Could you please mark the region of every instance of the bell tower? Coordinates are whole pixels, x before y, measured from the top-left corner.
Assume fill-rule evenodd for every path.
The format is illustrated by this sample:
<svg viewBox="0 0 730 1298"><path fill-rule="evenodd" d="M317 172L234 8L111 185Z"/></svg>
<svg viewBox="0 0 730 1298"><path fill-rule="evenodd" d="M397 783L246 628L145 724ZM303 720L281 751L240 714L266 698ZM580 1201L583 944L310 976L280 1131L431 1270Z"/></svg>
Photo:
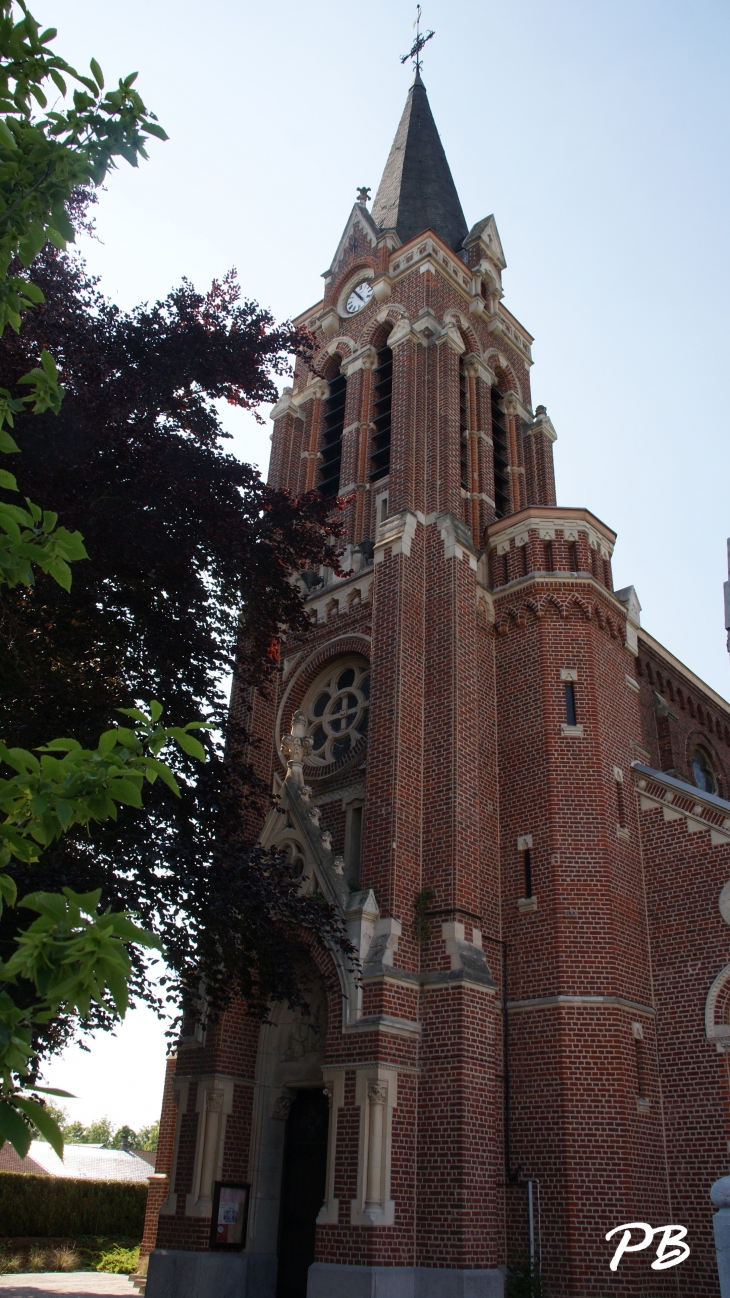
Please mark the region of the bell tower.
<svg viewBox="0 0 730 1298"><path fill-rule="evenodd" d="M305 637L284 639L277 689L252 701L253 763L279 802L261 829L261 843L285 851L307 892L318 892L340 911L359 958L354 970L328 950L309 950L316 994L306 1022L279 1006L259 1031L237 1006L178 1058L175 1084L187 1107L178 1113L169 1195L161 1210L157 1251L205 1250L214 1185L221 1175L250 1184L250 1205L236 1291L257 1298L355 1298L361 1294L453 1297L502 1298L506 1262L527 1255L558 1297L603 1292L607 1232L623 1221L671 1222L657 1077L655 1021L637 803L628 788L643 736L637 672L639 605L633 588L614 593L610 563L616 534L587 510L556 506L551 418L530 396L531 335L504 305L505 256L493 214L468 228L418 67L371 211L361 190L325 276L322 299L297 318L315 339L312 364L301 362L274 410L269 482L297 493L315 489L346 502L345 577L325 568L299 576L312 626ZM645 1278L629 1262L611 1290L625 1296L646 1293ZM207 1094L218 1097L221 1121L207 1119Z"/></svg>

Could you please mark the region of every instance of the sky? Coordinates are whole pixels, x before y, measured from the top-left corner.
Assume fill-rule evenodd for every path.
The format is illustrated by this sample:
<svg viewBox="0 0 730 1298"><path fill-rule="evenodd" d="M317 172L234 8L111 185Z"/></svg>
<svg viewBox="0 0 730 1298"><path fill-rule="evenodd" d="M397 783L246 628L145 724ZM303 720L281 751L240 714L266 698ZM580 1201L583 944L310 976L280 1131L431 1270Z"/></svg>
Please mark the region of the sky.
<svg viewBox="0 0 730 1298"><path fill-rule="evenodd" d="M588 508L619 533L613 567L616 587L635 585L647 629L723 696L730 694L722 599L729 520L730 444L720 383L728 347L730 216L728 77L730 10L726 0L511 0L429 0L422 23L437 33L425 50L423 77L469 226L493 211L506 254L505 304L534 335L533 404L545 403L559 435L555 449L558 502ZM246 0L124 0L35 0L33 11L42 24L58 27L57 51L83 69L96 56L108 81L138 69L137 88L170 135L136 171L120 164L96 208L98 240L79 242L104 291L124 308L162 297L186 275L200 290L235 265L244 292L285 320L321 298L322 282L360 184L376 190L413 73L399 59L410 46L415 8L408 0L370 0L367 6L328 0L264 5ZM74 1077L73 1114L141 1125L158 1115L165 1042L153 1017L138 1009L116 1036L83 1057L73 1048L48 1071ZM227 410L235 453L267 468L269 428Z"/></svg>

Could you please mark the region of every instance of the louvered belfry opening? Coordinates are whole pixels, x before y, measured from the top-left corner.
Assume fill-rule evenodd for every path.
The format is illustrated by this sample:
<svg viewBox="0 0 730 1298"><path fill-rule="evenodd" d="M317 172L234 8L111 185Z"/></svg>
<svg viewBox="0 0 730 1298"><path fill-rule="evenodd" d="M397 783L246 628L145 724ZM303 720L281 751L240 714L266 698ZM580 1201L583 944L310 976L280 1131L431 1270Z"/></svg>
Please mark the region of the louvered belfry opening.
<svg viewBox="0 0 730 1298"><path fill-rule="evenodd" d="M460 477L461 487L466 490L470 489L469 474L468 414L468 380L462 360L460 364L460 386L459 393L460 397L459 414L460 438Z"/></svg>
<svg viewBox="0 0 730 1298"><path fill-rule="evenodd" d="M392 382L393 361L391 349L386 345L377 350L377 362L374 379L373 425L370 481L376 481L388 475L390 466Z"/></svg>
<svg viewBox="0 0 730 1298"><path fill-rule="evenodd" d="M346 395L346 376L339 369L337 375L329 380L329 395L325 402L318 487L321 493L327 497L336 497L339 491Z"/></svg>
<svg viewBox="0 0 730 1298"><path fill-rule="evenodd" d="M491 392L491 403L495 506L496 518L501 518L510 512L510 500L507 470L508 460L508 441L506 415L501 407L499 393L493 386Z"/></svg>

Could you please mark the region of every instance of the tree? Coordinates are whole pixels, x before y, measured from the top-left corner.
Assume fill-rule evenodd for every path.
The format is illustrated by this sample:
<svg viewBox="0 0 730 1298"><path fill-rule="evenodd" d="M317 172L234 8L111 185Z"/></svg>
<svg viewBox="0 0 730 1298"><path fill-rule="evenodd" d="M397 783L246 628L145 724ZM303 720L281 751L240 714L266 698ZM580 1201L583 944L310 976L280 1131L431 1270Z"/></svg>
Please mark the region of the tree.
<svg viewBox="0 0 730 1298"><path fill-rule="evenodd" d="M79 180L99 184L118 155L136 164L146 133L161 135L132 86L134 75L104 97L102 71L92 59L92 80L84 77L47 49L56 31L42 32L20 0L21 21L14 21L13 0L0 0L0 167L0 336L8 324L18 332L22 314L43 300L43 293L12 261L29 266L48 238L61 248L74 234L64 207ZM32 1032L62 1011L84 1017L94 1003L123 1016L127 1005L130 967L128 943L159 947L159 940L133 924L127 914L98 913L100 890L83 896L66 887L59 893L34 893L17 903L39 917L16 937L14 951L0 970L4 983L0 992L0 1145L8 1138L22 1157L36 1128L61 1152L61 1130L37 1095L25 1093L38 1068ZM15 906L18 885L7 868L15 862L36 863L42 850L71 827L116 818L118 804L141 805L142 783L160 778L176 793L176 779L157 755L169 739L176 738L185 752L204 757L204 750L189 732L203 723L164 730L158 723L163 709L153 701L148 712L126 708L135 726L108 729L94 749L83 749L76 739L55 739L42 745L40 757L25 749L0 744L0 762L13 773L0 779L0 905ZM25 508L12 501L0 504L0 585L32 587L38 569L68 590L72 581L69 563L85 555L81 534L57 527L57 515L25 499ZM63 396L53 357L43 347L38 364L17 379L30 390L21 396L0 388L0 454L14 454L19 449L8 429L29 404L35 414L59 409ZM50 78L65 98L67 91L64 73L86 89L73 91L73 109L35 116L35 105L47 106L44 85ZM14 475L2 469L0 485L9 494L18 490ZM26 984L25 1003L11 992L20 980Z"/></svg>
<svg viewBox="0 0 730 1298"><path fill-rule="evenodd" d="M168 960L183 987L195 990L204 975L209 1001L219 1007L233 992L245 995L254 1011L263 1012L271 997L301 995L293 930L304 924L328 941L340 941L339 921L320 901L302 896L287 864L253 847L242 830L242 802L264 796L240 755L246 736L227 719L227 682L235 669L243 686L265 686L277 669L277 643L283 626L302 632L308 624L305 607L290 574L306 567L338 563L332 547L340 529L329 504L316 494L298 499L267 487L253 469L223 452L224 438L215 401L221 397L249 409L277 396L273 378L283 372L288 353L306 348L309 339L242 298L233 273L201 295L188 282L157 304L126 314L105 300L79 260L46 248L33 270L46 298L18 337L7 334L0 347L3 370L20 375L43 342L57 355L67 393L60 414L38 416L20 471L60 506L63 518L83 532L91 558L78 568L70 594L40 576L34 588L3 592L0 602L0 734L9 717L23 717L22 742L32 748L42 735L76 726L82 736L93 736L119 705L154 692L172 715L204 715L217 729L204 741L209 759L205 767L178 763L180 801L152 792L142 817L124 815L89 839L68 835L22 876L24 888L43 888L55 877L78 891L101 886L105 903L133 910L163 938ZM140 976L134 990L145 999L154 995Z"/></svg>
<svg viewBox="0 0 730 1298"><path fill-rule="evenodd" d="M0 576L10 588L5 609L8 658L16 674L37 683L44 652L58 679L75 660L68 646L81 643L83 671L72 670L65 687L80 682L70 718L90 746L93 722L103 715L106 728L95 747L85 747L77 739L44 743L38 759L29 748L0 749L0 756L16 774L0 780L2 863L13 859L13 877L0 875L5 902L13 905L18 885L34 889L21 903L39 913L30 930L17 933L15 916L5 916L3 977L14 986L0 995L0 1138L5 1134L22 1153L34 1122L54 1143L60 1130L35 1099L20 1092L37 1070L37 1032L45 1032L47 1042L59 1043L70 1020L88 1023L125 1011L130 970L129 945L159 941L104 903L132 905L171 939L168 954L190 1003L205 978L209 1003L218 1008L235 991L262 1014L273 994L300 1000L292 938L302 926L347 947L336 915L316 899L299 897L298 884L285 862L246 843L241 828L242 794L256 785L239 752L241 736L228 731L229 760L211 738L207 745L215 760L206 779L194 779L187 758L205 756L200 742L189 733L203 723L164 727L158 703L118 709L119 695L138 704L142 679L170 683L171 643L154 641L161 629L174 627L177 612L194 632L195 619L180 592L206 615L206 635L193 635L185 662L188 691L208 704L208 716L222 713L212 672L232 663L247 685L262 686L275 668L279 634L305 624L301 599L289 578L298 568L327 561L338 568L330 547L339 530L315 495L297 503L218 451L219 429L211 399L222 395L242 406L273 396L271 373L282 373L285 347L296 340L291 328L278 331L254 303L240 303L231 277L216 286L204 300L187 285L151 310L126 318L97 299L93 327L106 347L94 352L102 364L98 377L122 414L106 444L90 437L88 371L75 370L71 329L65 350L57 337L63 380L73 390L76 417L59 457L58 428L37 443L47 453L45 487L75 462L68 517L85 513L96 540L109 538L119 484L124 483L127 503L143 495L144 504L115 517L130 554L121 554L102 606L119 633L127 620L132 630L127 644L122 634L95 636L94 609L89 598L79 626L78 639L56 639L65 611L56 603L54 582L69 592L70 563L85 554L80 532L57 527L57 514L33 505L0 501ZM7 112L0 135L0 311L17 333L22 314L45 300L34 269L33 283L12 258L27 266L37 259L46 238L62 249L73 231L66 211L74 184L88 180L97 185L116 155L135 162L147 133L165 136L132 88L133 76L102 97L103 77L93 60L91 81L47 53L54 32L41 33L21 1L24 20L13 23L12 0L0 0L0 69L5 77ZM32 339L25 330L4 355L9 378L30 389L22 397L0 390L0 424L10 425L26 405L58 416L63 395L50 343L53 312L46 313L39 364L24 373ZM189 478L180 501L185 527L166 527L176 483L169 470L179 467L184 447L188 466L202 473L209 507L206 531L194 515L198 497ZM43 107L48 76L64 94L63 73L83 84L72 111L34 118L30 95ZM183 778L180 813L171 814L157 781L180 793L172 770L158 759L162 745L174 740L182 748L176 767ZM119 803L141 807L142 782L150 781L152 800L145 826L135 828L123 815L121 842L116 833ZM102 495L89 493L78 474L79 447L100 457ZM125 711L134 725L108 728L112 709ZM144 593L151 574L158 607L151 608ZM22 662L17 653L23 626L30 629ZM38 729L26 740L36 748L48 737ZM130 849L122 874L116 866L121 846ZM184 574L176 536L187 540ZM8 472L0 486L15 492L18 484ZM43 890L73 876L59 894ZM0 451L18 450L7 432ZM161 484L168 516L158 506Z"/></svg>

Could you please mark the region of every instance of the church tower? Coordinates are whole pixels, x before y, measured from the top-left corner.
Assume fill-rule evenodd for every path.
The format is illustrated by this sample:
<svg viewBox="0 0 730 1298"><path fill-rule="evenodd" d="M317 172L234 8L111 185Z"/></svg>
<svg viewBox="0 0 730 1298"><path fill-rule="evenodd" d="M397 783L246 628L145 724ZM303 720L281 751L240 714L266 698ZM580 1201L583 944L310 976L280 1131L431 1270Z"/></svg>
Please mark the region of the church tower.
<svg viewBox="0 0 730 1298"><path fill-rule="evenodd" d="M672 966L672 950L653 936L662 872L676 865L676 845L665 847L664 791L693 782L684 738L657 705L656 663L665 651L641 631L636 593L612 587L613 531L585 508L556 506L551 418L530 396L531 335L504 305L505 256L493 215L468 228L418 69L372 207L356 201L324 279L323 298L296 319L317 341L313 367L301 363L274 410L270 478L273 486L347 498L344 578L325 569L300 576L312 626L305 639L284 641L278 690L253 704L254 761L279 801L261 829L261 842L285 850L309 892L318 891L340 910L361 962L357 972L326 950L311 949L309 1018L278 1007L260 1030L238 1006L202 1039L183 1041L169 1092L158 1198L162 1203L148 1294L159 1298L165 1259L195 1258L197 1293L221 1293L224 1275L250 1298L502 1298L507 1263L544 1273L552 1295L712 1293L706 1189L726 1158L725 1085L714 1054L702 1055L703 1159L691 1188L670 1159L689 1111L678 1098L671 1117L660 1093L660 969ZM612 1274L606 1232L632 1221L697 1223L699 1260L666 1275L649 1269L654 1254L634 1253ZM692 877L703 898L730 873L730 821L694 786L680 827L693 815L707 856ZM226 1181L251 1185L244 1249L236 1255L207 1254L215 1194ZM726 931L713 899L712 956L697 985L714 977ZM684 692L703 688L721 737L728 707L688 672ZM681 1092L682 1052L666 1060L666 1086ZM714 757L718 782L730 776L723 738ZM642 815L650 831L651 878L640 845ZM687 1039L704 1048L701 1007Z"/></svg>

